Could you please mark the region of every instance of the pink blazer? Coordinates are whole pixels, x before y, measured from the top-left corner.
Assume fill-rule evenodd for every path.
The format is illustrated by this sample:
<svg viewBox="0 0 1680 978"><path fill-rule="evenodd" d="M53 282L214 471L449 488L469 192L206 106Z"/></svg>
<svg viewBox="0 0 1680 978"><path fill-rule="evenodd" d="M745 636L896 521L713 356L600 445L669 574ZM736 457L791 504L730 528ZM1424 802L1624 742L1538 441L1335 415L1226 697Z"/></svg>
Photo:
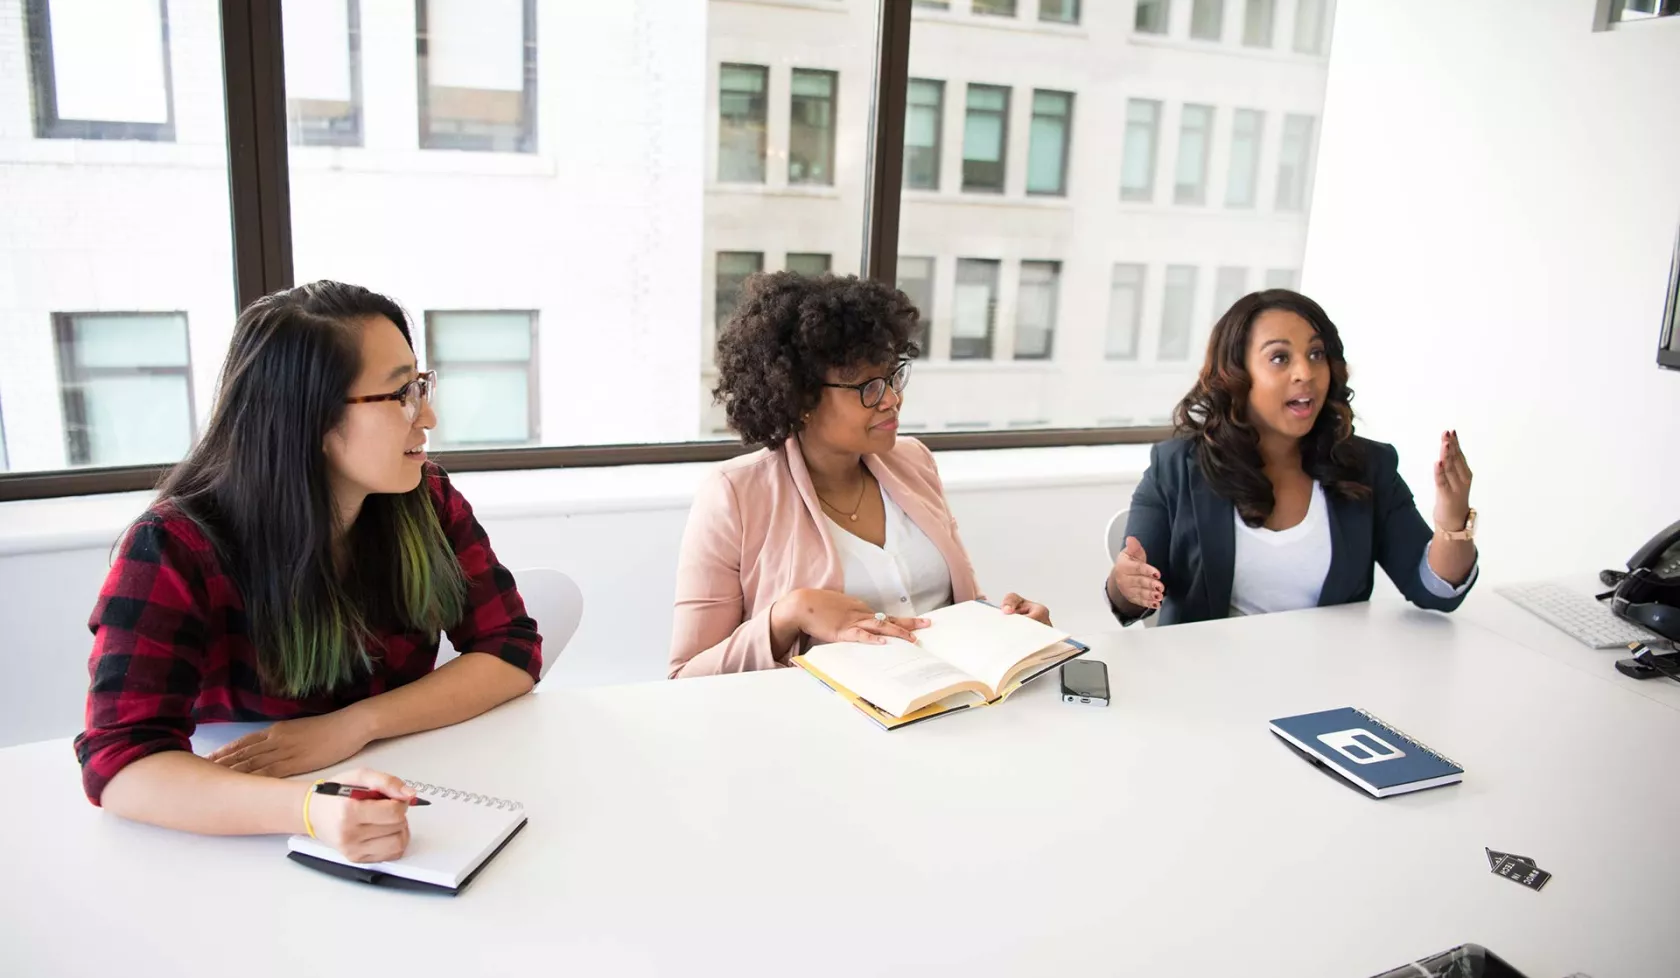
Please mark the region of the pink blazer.
<svg viewBox="0 0 1680 978"><path fill-rule="evenodd" d="M763 450L723 463L704 480L693 503L678 561L670 673L671 678L776 668L788 665L773 654L769 616L774 601L798 588L844 590L842 560L827 528L796 438L790 438L781 448ZM944 555L952 581L953 600L960 602L980 597L972 566L958 535L931 452L917 440L900 437L891 453L864 456L864 462L883 488Z"/></svg>

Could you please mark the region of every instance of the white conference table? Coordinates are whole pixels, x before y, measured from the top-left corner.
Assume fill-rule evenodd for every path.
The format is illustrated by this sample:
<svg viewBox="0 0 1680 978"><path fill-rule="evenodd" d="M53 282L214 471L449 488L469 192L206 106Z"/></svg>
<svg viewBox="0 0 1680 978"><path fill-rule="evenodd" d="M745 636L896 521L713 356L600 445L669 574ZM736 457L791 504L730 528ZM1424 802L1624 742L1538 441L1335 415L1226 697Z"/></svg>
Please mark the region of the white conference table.
<svg viewBox="0 0 1680 978"><path fill-rule="evenodd" d="M14 789L0 813L6 911L0 918L0 974L24 976L275 976L383 972L402 975L866 975L870 974L1368 976L1468 940L1487 945L1533 978L1675 975L1680 968L1680 931L1669 920L1680 888L1680 784L1671 752L1680 746L1680 712L1505 639L1478 624L1397 607L1359 606L1095 636L1095 654L1109 663L1115 702L1108 710L1060 703L1053 675L998 706L885 734L796 670L609 688L543 690L462 726L377 745L359 761L410 777L524 800L531 823L458 899L384 890L324 877L287 862L283 838L202 839L121 821L86 804L66 741L0 750L0 780ZM1462 785L1377 801L1303 763L1266 731L1270 717L1357 704L1458 759L1468 770ZM1488 872L1483 846L1530 856L1556 877L1538 893Z"/></svg>

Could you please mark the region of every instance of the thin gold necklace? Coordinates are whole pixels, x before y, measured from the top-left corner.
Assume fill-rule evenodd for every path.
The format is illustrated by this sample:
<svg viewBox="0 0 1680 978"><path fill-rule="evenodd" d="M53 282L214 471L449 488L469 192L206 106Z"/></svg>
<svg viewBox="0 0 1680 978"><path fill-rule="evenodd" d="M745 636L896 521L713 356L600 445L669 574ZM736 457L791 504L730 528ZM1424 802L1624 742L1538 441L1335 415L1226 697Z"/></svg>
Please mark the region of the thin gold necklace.
<svg viewBox="0 0 1680 978"><path fill-rule="evenodd" d="M850 521L855 522L859 519L859 513L863 499L869 483L867 472L860 481L860 488L857 501L849 513L826 500L813 486L813 492L817 494L819 501L837 513L849 516Z"/></svg>

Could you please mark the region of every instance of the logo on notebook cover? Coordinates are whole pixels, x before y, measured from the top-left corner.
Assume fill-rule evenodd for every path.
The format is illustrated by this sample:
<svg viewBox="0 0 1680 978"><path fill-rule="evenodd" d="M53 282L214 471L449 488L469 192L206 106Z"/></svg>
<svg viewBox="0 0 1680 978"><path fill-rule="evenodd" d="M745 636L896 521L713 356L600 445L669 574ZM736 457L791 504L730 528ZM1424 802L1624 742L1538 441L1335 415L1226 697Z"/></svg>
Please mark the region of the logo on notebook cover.
<svg viewBox="0 0 1680 978"><path fill-rule="evenodd" d="M1362 727L1320 734L1317 739L1353 763L1362 765L1388 761L1405 756L1404 752Z"/></svg>

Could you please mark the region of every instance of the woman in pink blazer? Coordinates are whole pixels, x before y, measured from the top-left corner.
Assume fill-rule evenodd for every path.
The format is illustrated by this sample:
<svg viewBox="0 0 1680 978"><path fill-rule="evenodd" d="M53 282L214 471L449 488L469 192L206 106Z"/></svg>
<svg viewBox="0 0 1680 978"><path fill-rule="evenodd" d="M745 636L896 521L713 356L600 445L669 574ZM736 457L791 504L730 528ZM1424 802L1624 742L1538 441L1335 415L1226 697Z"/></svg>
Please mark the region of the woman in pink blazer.
<svg viewBox="0 0 1680 978"><path fill-rule="evenodd" d="M917 441L897 436L898 418L916 347L917 310L903 294L882 284L849 276L809 278L784 272L754 277L717 343L718 397L734 430L761 450L725 463L708 476L696 494L679 557L670 674L673 678L783 667L806 644L839 641L882 643L889 637L912 639L926 611L981 596L930 452ZM1049 622L1046 608L1009 593L1002 609Z"/></svg>

